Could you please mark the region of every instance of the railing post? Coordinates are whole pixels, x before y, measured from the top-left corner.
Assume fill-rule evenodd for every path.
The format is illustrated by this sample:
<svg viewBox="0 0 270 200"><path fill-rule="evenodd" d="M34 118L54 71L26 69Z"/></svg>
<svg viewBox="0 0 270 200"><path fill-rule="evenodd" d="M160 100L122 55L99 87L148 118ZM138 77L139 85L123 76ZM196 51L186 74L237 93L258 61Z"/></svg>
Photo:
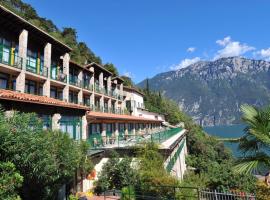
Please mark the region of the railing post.
<svg viewBox="0 0 270 200"><path fill-rule="evenodd" d="M215 200L218 200L218 198L216 190L214 190Z"/></svg>

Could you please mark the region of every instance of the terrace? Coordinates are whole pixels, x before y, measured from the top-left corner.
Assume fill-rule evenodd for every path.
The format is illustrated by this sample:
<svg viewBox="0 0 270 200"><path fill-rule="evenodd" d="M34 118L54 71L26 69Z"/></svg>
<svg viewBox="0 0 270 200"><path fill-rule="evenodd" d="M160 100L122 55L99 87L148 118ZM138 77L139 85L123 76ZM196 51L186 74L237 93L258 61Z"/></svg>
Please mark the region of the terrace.
<svg viewBox="0 0 270 200"><path fill-rule="evenodd" d="M174 136L178 134L182 134L183 129L179 128L168 129L164 129L160 130L160 128L147 131L137 131L136 130L135 135L133 131L124 132L126 131L120 131L118 136L111 132L106 132L106 136L103 136L99 133L91 134L88 140L90 144L92 149L100 149L117 148L121 148L139 145L143 144L147 142L153 142L161 145L161 147L165 145L166 147L166 141L167 141Z"/></svg>

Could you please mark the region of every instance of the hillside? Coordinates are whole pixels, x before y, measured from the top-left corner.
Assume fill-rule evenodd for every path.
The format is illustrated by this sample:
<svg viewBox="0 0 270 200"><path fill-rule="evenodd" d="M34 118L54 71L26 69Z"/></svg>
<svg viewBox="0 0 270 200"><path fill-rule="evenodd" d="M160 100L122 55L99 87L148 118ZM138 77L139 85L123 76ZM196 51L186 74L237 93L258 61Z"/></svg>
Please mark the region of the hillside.
<svg viewBox="0 0 270 200"><path fill-rule="evenodd" d="M215 61L201 61L191 65L186 68L159 74L148 80L150 89L159 91L167 97L176 101L181 109L192 117L198 123L202 125L210 125L231 124L240 122L240 105L246 103L257 106L263 106L268 104L270 99L270 73L269 71L270 63L262 60L255 60L237 57L230 57L228 58L222 58ZM146 79L137 85L143 88L146 86Z"/></svg>

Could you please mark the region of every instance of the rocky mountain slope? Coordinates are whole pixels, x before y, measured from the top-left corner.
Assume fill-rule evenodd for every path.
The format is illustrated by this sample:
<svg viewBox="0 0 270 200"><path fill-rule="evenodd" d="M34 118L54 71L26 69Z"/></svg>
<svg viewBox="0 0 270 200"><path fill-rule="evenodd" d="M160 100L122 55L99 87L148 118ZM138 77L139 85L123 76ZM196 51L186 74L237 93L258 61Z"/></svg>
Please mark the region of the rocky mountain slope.
<svg viewBox="0 0 270 200"><path fill-rule="evenodd" d="M215 61L201 61L191 65L186 68L159 74L150 79L149 80L149 88L155 90L160 91L166 96L176 101L184 112L192 116L196 122L202 125L215 125L239 123L241 118L240 105L246 103L258 106L268 105L270 102L270 63L262 60L254 60L237 57L231 57L227 58L222 58ZM137 85L140 87L145 87L146 83L146 79Z"/></svg>

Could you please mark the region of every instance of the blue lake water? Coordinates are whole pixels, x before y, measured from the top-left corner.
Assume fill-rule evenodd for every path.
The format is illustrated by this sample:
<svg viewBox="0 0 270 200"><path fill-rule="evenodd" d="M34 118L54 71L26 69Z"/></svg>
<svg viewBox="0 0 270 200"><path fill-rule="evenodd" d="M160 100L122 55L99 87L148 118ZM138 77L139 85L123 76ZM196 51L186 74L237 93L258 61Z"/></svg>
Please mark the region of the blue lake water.
<svg viewBox="0 0 270 200"><path fill-rule="evenodd" d="M241 137L244 133L243 129L245 128L245 125L239 124L239 125L221 126L205 127L203 128L208 134L220 137L227 138L237 138ZM238 151L238 144L236 143L225 142L224 145L231 149L235 157L236 155L236 157L242 154Z"/></svg>

